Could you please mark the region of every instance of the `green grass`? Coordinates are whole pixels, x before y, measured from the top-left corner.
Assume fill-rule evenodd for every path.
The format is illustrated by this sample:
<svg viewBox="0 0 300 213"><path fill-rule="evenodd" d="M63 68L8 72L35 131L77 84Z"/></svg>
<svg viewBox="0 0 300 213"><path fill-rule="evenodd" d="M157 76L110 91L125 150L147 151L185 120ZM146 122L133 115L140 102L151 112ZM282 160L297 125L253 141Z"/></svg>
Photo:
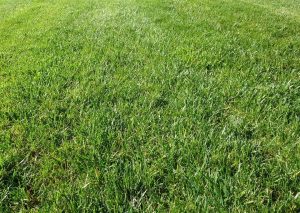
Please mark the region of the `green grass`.
<svg viewBox="0 0 300 213"><path fill-rule="evenodd" d="M300 0L294 0L0 0L0 212L62 212L90 212L94 211L113 212L225 212L229 211L238 212L300 212Z"/></svg>

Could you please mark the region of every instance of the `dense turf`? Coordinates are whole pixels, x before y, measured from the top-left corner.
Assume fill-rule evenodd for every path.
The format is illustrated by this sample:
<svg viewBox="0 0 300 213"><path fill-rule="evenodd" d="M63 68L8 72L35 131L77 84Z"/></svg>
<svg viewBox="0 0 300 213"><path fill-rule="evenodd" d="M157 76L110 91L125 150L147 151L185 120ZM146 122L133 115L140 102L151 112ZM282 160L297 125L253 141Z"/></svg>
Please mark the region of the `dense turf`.
<svg viewBox="0 0 300 213"><path fill-rule="evenodd" d="M41 0L0 0L0 212L21 211L107 211L211 211L300 211L300 0Z"/></svg>

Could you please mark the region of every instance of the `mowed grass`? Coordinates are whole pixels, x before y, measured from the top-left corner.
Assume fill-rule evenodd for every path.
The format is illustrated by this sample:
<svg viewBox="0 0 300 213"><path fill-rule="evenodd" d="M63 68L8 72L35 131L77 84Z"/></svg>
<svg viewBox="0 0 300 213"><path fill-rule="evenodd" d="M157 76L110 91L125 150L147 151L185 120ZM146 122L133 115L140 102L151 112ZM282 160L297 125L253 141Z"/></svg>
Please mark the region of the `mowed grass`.
<svg viewBox="0 0 300 213"><path fill-rule="evenodd" d="M67 0L0 0L0 212L20 212L167 212L265 212L269 211L300 212L300 0Z"/></svg>

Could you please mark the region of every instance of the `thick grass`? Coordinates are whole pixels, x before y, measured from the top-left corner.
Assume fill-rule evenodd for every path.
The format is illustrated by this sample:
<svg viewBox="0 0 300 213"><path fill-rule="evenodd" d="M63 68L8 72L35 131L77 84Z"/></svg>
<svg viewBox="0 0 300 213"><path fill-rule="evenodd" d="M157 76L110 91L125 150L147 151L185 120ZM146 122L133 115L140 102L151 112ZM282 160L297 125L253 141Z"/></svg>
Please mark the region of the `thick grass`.
<svg viewBox="0 0 300 213"><path fill-rule="evenodd" d="M259 211L299 212L300 206L300 0L77 0L0 0L0 212L23 211L60 212L109 211L116 212L161 211L182 212Z"/></svg>

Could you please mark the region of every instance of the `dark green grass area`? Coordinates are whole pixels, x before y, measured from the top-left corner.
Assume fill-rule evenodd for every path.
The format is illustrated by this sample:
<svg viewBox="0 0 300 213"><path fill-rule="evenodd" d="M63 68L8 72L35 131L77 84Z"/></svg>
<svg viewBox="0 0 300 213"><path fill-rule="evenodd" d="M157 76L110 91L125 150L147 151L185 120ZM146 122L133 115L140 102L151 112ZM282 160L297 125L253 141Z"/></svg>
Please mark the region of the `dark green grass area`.
<svg viewBox="0 0 300 213"><path fill-rule="evenodd" d="M265 212L269 211L300 212L300 0L83 0L0 0L0 212L93 212L167 212Z"/></svg>

